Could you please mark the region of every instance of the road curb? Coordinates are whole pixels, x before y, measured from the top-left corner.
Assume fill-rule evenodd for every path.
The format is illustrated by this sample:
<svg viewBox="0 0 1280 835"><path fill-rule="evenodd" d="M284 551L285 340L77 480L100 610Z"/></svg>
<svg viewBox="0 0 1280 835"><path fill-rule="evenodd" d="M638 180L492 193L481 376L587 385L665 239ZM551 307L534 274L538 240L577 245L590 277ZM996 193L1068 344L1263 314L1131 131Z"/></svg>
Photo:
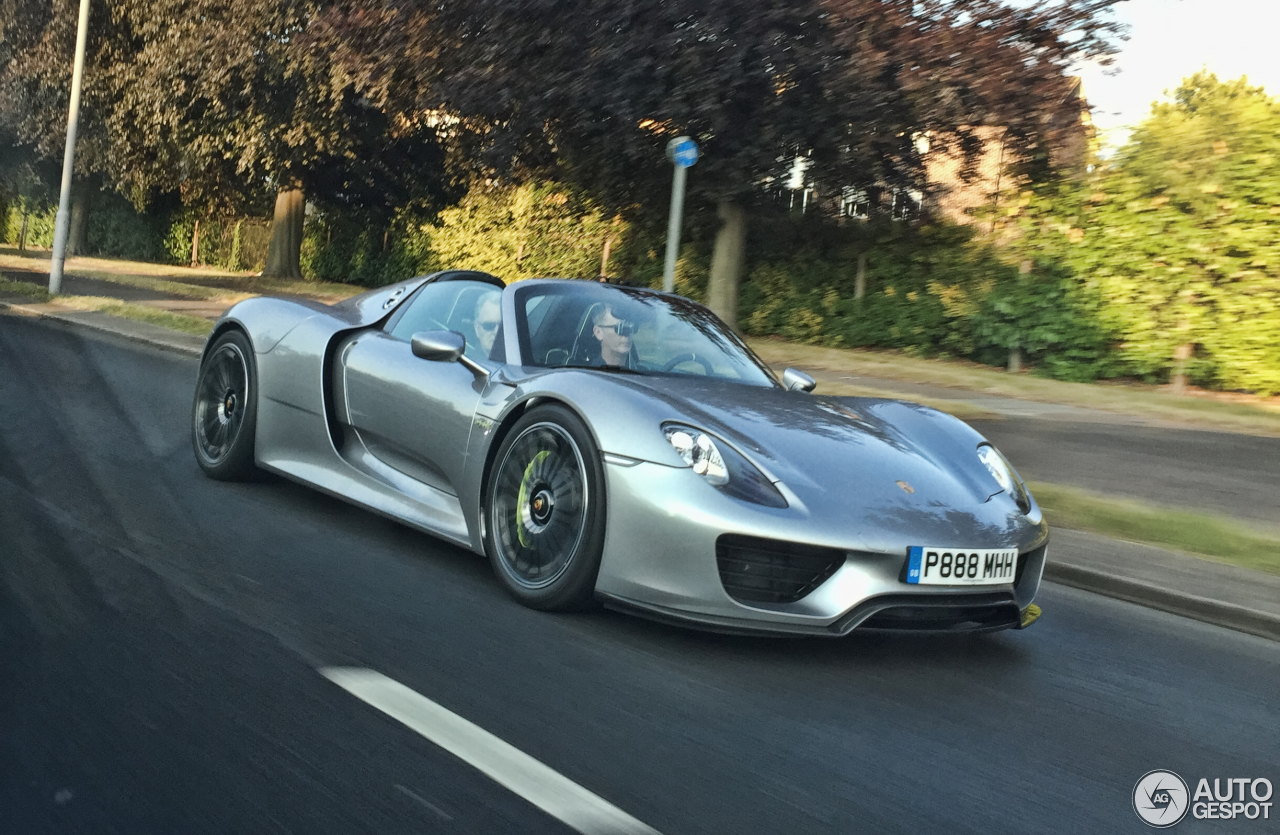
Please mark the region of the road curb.
<svg viewBox="0 0 1280 835"><path fill-rule="evenodd" d="M64 313L39 308L32 305L0 300L0 310L7 310L22 315L49 320L73 327L80 327L163 350L198 358L202 353L205 338L168 329L158 325L125 319L94 311L68 311Z"/></svg>
<svg viewBox="0 0 1280 835"><path fill-rule="evenodd" d="M1137 604L1280 642L1280 617L1234 604L1152 586L1142 582L1096 570L1051 561L1046 564L1043 576L1045 580Z"/></svg>

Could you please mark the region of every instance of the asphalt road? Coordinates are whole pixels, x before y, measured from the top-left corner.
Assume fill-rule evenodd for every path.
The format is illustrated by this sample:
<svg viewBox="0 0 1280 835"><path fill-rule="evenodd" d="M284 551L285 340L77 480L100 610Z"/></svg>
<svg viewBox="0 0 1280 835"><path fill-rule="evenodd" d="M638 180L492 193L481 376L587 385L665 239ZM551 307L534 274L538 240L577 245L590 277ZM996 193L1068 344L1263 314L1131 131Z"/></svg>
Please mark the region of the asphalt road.
<svg viewBox="0 0 1280 835"><path fill-rule="evenodd" d="M909 833L1146 832L1129 805L1134 782L1149 769L1170 768L1187 778L1265 776L1280 786L1280 645L1069 589L1045 587L1041 622L1026 632L938 639L855 635L843 640L766 640L705 635L602 612L565 616L529 612L504 597L481 559L286 481L231 486L206 480L192 461L186 426L195 362L9 316L0 316L0 832L7 833L538 833L570 830L459 760L333 685L315 670L332 665L365 667L390 676L510 743L663 833ZM1183 821L1178 831L1267 832L1280 828L1271 821Z"/></svg>
<svg viewBox="0 0 1280 835"><path fill-rule="evenodd" d="M1103 493L1196 510L1207 510L1280 528L1280 438L1256 437L1242 434L1077 421L1011 418L998 421L976 421L972 424L1002 450L1025 479L1061 483Z"/></svg>

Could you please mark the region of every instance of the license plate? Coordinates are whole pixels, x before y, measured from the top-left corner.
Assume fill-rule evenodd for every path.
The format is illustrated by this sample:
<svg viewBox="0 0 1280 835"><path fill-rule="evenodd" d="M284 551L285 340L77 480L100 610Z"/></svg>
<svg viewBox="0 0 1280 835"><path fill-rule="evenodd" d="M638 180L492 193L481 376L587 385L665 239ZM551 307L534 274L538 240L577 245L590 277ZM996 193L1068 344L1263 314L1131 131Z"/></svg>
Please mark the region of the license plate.
<svg viewBox="0 0 1280 835"><path fill-rule="evenodd" d="M920 546L908 547L908 560L906 581L911 584L946 585L981 585L1010 583L1014 582L1018 553L1016 549L966 549Z"/></svg>

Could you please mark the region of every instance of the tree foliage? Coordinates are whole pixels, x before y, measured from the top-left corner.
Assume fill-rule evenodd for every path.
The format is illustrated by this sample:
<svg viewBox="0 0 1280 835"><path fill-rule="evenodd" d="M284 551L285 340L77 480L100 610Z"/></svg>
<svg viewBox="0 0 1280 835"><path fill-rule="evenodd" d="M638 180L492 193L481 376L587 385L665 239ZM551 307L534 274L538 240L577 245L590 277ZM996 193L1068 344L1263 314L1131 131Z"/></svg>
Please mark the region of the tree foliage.
<svg viewBox="0 0 1280 835"><path fill-rule="evenodd" d="M395 116L374 105L334 63L328 45L309 33L324 9L322 3L300 0L261 2L210 0L119 0L95 4L92 13L77 168L82 172L101 172L140 208L170 192L204 216L266 211L276 190L302 188L310 200L376 224L386 224L397 211L438 205L448 197L449 179L443 169L443 152L434 130L422 120ZM75 19L75 2L58 0L51 6L25 0L3 0L12 13L0 37L0 118L46 157L60 156Z"/></svg>
<svg viewBox="0 0 1280 835"><path fill-rule="evenodd" d="M384 222L396 211L458 195L443 168L448 151L461 168L562 180L585 190L606 209L649 220L662 215L669 169L661 153L667 138L687 132L703 143L704 157L690 183L695 220L717 203L761 201L799 153L815 160L815 174L833 186L920 182L922 167L915 138L924 131L975 152L972 125L1007 125L1013 142L1032 149L1047 138L1045 115L1062 93L1066 65L1081 57L1106 54L1114 27L1104 14L1114 0L1043 1L1015 9L997 0L768 0L745 6L738 0L593 0L572 4L541 0L480 0L434 5L398 0L119 0L94 6L81 168L105 173L140 206L156 192L179 192L184 202L212 213L267 206L273 189L300 187L313 199ZM3 0L8 17L0 56L4 110L51 156L74 24L74 3Z"/></svg>
<svg viewBox="0 0 1280 835"><path fill-rule="evenodd" d="M745 5L739 0L590 0L571 4L547 0L471 0L426 8L406 0L350 0L328 16L329 31L343 46L336 59L380 101L404 112L451 113L455 133L471 161L482 161L488 173L557 177L587 190L596 201L633 219L650 222L664 210L670 173L662 148L674 135L689 134L701 143L704 153L689 182L693 221L715 226L712 207L724 221L722 245L741 228L741 207L762 203L780 185L798 154L813 160L812 174L833 194L842 186L881 187L924 183L918 139L924 133L974 159L979 149L976 126L1006 126L1008 143L1030 161L1053 141L1051 118L1069 88L1066 69L1074 60L1107 56L1116 27L1106 13L1114 1L1040 2L1016 8L995 0L765 0ZM712 266L713 283L738 283L734 270ZM740 246L716 246L725 261L740 261ZM713 288L712 297L732 300L738 294Z"/></svg>
<svg viewBox="0 0 1280 835"><path fill-rule="evenodd" d="M922 168L915 136L932 130L943 144L957 137L976 153L972 127L995 124L1010 128L1010 140L1028 151L1051 138L1047 119L1069 89L1068 65L1083 57L1106 57L1117 29L1106 13L1114 0L1067 3L1046 1L1015 9L996 0L764 0L745 7L737 0L592 0L572 5L546 0L477 0L443 5L431 12L400 0L369 0L330 14L329 30L348 47L338 60L376 96L406 111L443 110L458 116L458 126L495 170L554 172L587 189L611 209L661 204L670 170L661 153L667 138L686 132L702 142L704 154L689 185L696 200L751 199L763 196L762 182L783 177L797 152L814 158L817 176L832 184L918 181Z"/></svg>
<svg viewBox="0 0 1280 835"><path fill-rule="evenodd" d="M1280 103L1243 79L1225 83L1203 71L1183 81L1169 102L1157 104L1114 160L1082 187L1028 195L1018 219L1023 231L1022 248L1070 268L1079 279L1081 294L1091 299L1098 321L1114 338L1129 370L1155 380L1183 370L1202 384L1280 394Z"/></svg>

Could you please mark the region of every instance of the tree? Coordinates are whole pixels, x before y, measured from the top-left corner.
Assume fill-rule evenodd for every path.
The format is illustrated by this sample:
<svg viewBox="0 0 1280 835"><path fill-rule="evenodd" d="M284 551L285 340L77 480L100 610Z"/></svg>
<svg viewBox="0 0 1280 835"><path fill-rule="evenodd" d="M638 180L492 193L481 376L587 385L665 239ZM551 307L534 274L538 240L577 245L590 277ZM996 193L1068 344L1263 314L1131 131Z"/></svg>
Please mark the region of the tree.
<svg viewBox="0 0 1280 835"><path fill-rule="evenodd" d="M1280 103L1243 78L1225 83L1203 71L1184 80L1168 102L1157 104L1110 166L1102 171L1076 214L1058 220L1077 240L1063 249L1106 302L1103 312L1124 340L1124 352L1138 372L1155 376L1169 374L1177 389L1187 378L1267 394L1280 393Z"/></svg>
<svg viewBox="0 0 1280 835"><path fill-rule="evenodd" d="M267 274L297 276L304 192L312 201L384 224L397 208L437 204L447 193L448 180L443 169L443 154L432 127L420 118L393 118L357 90L353 80L332 63L329 44L311 32L324 7L307 0L277 0L271 3L198 1L194 24L191 2L164 0L160 3L133 3L145 49L114 79L123 96L113 115L113 134L131 138L119 155L134 162L145 185L165 180L198 204L234 194L248 199L270 187L277 192L275 221Z"/></svg>
<svg viewBox="0 0 1280 835"><path fill-rule="evenodd" d="M768 184L781 182L797 153L811 157L814 175L831 184L920 184L923 170L916 139L923 132L976 153L974 126L997 122L1010 128L1011 140L1030 157L1046 136L1044 113L1061 99L1068 64L1081 57L1106 55L1115 26L1104 14L1114 0L1073 3L1042 2L1017 10L995 0L768 0L745 5L739 0L592 0L574 5L545 0L471 0L426 10L399 0L369 0L364 6L348 6L341 20L353 46L340 60L382 98L406 110L440 110L455 115L459 135L493 171L560 177L585 188L603 205L633 215L664 210L670 172L661 152L669 137L686 133L698 138L705 153L690 179L690 202L696 207L715 207L720 220L709 294L720 315L732 322L749 213L767 199Z"/></svg>
<svg viewBox="0 0 1280 835"><path fill-rule="evenodd" d="M665 211L671 170L662 153L668 139L684 132L698 137L704 153L690 180L689 201L695 206L719 207L726 221L717 266L742 260L746 215L739 203L757 198L762 178L782 176L790 161L781 158L787 148L811 146L822 109L816 70L828 59L816 6L772 0L751 5L748 14L737 0L614 3L597 0L571 6L550 2L507 3L493 0L450 5L417 26L387 27L375 54L421 56L433 36L434 66L428 74L411 65L384 68L388 97L411 107L440 109L457 116L460 141L472 157L499 174L563 178L586 190L605 208L632 216L660 217Z"/></svg>
<svg viewBox="0 0 1280 835"><path fill-rule="evenodd" d="M77 165L83 171L101 171L141 209L158 194L175 193L199 216L265 209L270 192L279 195L268 274L297 277L304 192L315 202L384 224L397 207L438 204L448 193L442 151L431 126L420 119L392 118L356 90L354 81L334 66L326 44L308 31L322 14L322 4L308 0L237 1L192 0L122 0L96 8L85 89L85 129ZM0 77L0 98L11 123L20 124L23 137L40 138L39 150L52 156L49 135L63 136L49 121L65 98L68 72L62 43L75 35L70 2L59 0L51 11L32 0L3 0L22 12L23 26L11 28L20 35L0 58L9 58Z"/></svg>
<svg viewBox="0 0 1280 835"><path fill-rule="evenodd" d="M0 132L10 131L13 159L22 158L29 165L47 168L52 164L52 174L45 179L55 191L60 180L59 169L64 147L68 93L79 3L39 3L28 0L0 0ZM101 86L86 85L82 100L67 256L83 252L90 199L98 184L87 181L87 174L101 169L105 143L105 127L100 117L104 109ZM122 42L104 4L92 8L93 28L86 59L91 75ZM6 166L0 162L0 178Z"/></svg>

